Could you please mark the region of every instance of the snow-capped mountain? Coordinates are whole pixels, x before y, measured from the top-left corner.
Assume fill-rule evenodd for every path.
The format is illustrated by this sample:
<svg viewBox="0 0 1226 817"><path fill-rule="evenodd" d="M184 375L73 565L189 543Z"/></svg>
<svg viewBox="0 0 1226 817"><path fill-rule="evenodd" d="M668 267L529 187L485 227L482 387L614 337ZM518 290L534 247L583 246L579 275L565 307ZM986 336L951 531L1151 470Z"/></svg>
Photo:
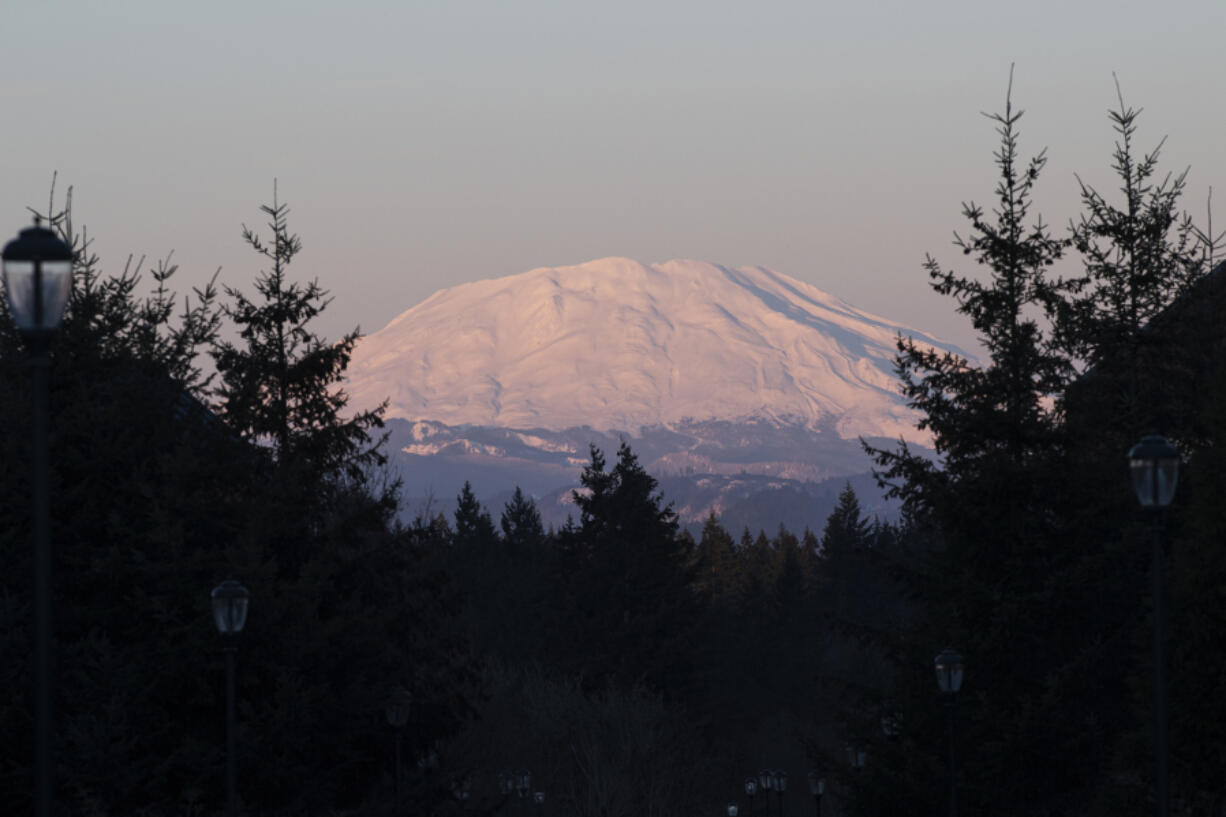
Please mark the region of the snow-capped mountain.
<svg viewBox="0 0 1226 817"><path fill-rule="evenodd" d="M649 265L622 258L607 258L569 267L545 268L442 290L360 342L350 363L348 389L354 407L369 407L389 398L389 417L462 426L557 430L582 427L638 433L643 428L711 422L763 421L851 438L859 436L923 439L914 428L916 419L899 394L892 361L899 333L941 349L960 350L919 330L862 311L811 285L763 267L731 268L687 259ZM420 439L418 455L432 444Z"/></svg>
<svg viewBox="0 0 1226 817"><path fill-rule="evenodd" d="M730 268L687 259L647 265L619 257L569 267L547 268L442 290L357 344L346 385L353 408L369 408L389 399L390 451L407 496L407 514L445 512L466 480L496 515L516 485L537 499L545 520L560 525L574 509L571 492L595 445L611 460L621 440L626 440L688 526L696 526L712 511L735 525L775 530L780 523L820 528L847 479L872 492L874 485L859 436L885 446L901 437L922 445L925 441L898 390L892 363L899 333L940 349L962 352L930 335L859 309L808 284L762 267ZM892 513L881 496L863 495L863 506L872 513Z"/></svg>

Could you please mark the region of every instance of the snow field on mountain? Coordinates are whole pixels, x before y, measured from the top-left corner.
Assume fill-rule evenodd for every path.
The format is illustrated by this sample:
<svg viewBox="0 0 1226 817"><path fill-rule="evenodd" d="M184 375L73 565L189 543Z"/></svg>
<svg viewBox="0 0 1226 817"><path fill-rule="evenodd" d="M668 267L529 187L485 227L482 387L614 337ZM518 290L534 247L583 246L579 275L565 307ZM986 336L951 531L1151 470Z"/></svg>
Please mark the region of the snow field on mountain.
<svg viewBox="0 0 1226 817"><path fill-rule="evenodd" d="M571 267L545 268L442 290L357 344L346 387L356 408L366 408L389 398L389 417L522 429L561 429L585 426L633 433L643 427L695 421L765 418L815 429L833 426L842 437L865 435L922 439L914 427L916 415L903 404L892 367L898 333L942 349L959 350L917 330L864 312L808 284L762 267L730 268L688 259L649 265L622 258L606 258Z"/></svg>

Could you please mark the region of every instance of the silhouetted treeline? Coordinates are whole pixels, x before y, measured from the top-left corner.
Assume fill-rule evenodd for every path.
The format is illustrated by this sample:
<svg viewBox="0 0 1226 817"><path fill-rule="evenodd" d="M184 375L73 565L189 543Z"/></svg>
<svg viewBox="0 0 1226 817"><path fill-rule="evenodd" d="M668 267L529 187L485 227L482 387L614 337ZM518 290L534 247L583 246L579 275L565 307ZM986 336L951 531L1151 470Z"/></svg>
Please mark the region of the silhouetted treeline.
<svg viewBox="0 0 1226 817"><path fill-rule="evenodd" d="M896 628L907 609L887 576L887 566L903 559L908 529L865 517L850 486L822 532L729 533L712 514L697 541L678 527L675 515L629 447L623 444L613 465L595 448L574 498L579 517L558 531L543 531L533 502L518 491L501 513L499 526L465 486L452 513L424 513L412 525L433 546L432 556L466 594L463 618L470 643L490 667L494 695L479 721L457 742L475 752L467 774L477 790L489 790L501 766L531 767L542 790L557 791L559 813L678 813L699 804L713 810L736 798L745 774L787 764L795 775L808 770L802 739L835 723L831 701L858 670L875 671L874 656L859 645L865 632ZM571 697L605 725L580 757L566 742L565 710L555 711L550 689ZM621 740L643 741L629 750Z"/></svg>

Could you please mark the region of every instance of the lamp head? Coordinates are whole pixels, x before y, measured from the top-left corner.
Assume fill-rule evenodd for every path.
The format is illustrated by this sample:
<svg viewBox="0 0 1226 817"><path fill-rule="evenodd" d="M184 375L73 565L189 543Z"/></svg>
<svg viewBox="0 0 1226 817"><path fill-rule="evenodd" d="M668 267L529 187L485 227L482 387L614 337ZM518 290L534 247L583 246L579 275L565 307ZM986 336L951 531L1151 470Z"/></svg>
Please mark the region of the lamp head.
<svg viewBox="0 0 1226 817"><path fill-rule="evenodd" d="M940 692L945 695L954 695L959 692L963 681L964 662L962 656L954 650L946 648L933 660Z"/></svg>
<svg viewBox="0 0 1226 817"><path fill-rule="evenodd" d="M73 250L51 230L42 226L36 216L34 225L21 231L18 236L7 244L0 255L3 279L11 314L23 336L29 338L52 333L59 327L71 290Z"/></svg>
<svg viewBox="0 0 1226 817"><path fill-rule="evenodd" d="M1173 499L1178 481L1179 453L1162 435L1146 435L1129 450L1129 464L1135 494L1142 507L1159 509L1168 507Z"/></svg>
<svg viewBox="0 0 1226 817"><path fill-rule="evenodd" d="M236 580L225 580L210 593L215 623L220 634L229 637L234 637L243 630L247 616L249 596L247 589Z"/></svg>

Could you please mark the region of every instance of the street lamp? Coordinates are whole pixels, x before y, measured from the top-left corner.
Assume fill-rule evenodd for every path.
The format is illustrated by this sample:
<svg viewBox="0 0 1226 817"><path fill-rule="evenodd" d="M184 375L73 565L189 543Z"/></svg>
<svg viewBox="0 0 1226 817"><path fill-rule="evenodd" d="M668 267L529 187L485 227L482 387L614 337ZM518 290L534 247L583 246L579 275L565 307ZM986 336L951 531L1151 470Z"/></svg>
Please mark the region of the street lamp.
<svg viewBox="0 0 1226 817"><path fill-rule="evenodd" d="M392 691L388 699L385 709L386 718L389 725L393 728L395 738L394 797L398 808L401 801L402 783L402 736L404 727L407 723L410 714L411 694L402 686L398 685Z"/></svg>
<svg viewBox="0 0 1226 817"><path fill-rule="evenodd" d="M756 777L750 776L745 779L744 784L744 789L746 794L749 799L749 817L754 817L754 799L758 790L758 781Z"/></svg>
<svg viewBox="0 0 1226 817"><path fill-rule="evenodd" d="M809 788L815 802L815 817L821 817L821 800L825 792L825 780L819 776L816 771L812 771L808 774Z"/></svg>
<svg viewBox="0 0 1226 817"><path fill-rule="evenodd" d="M884 713L881 717L881 725L883 733L887 739L893 741L897 739L901 733L902 715L893 709Z"/></svg>
<svg viewBox="0 0 1226 817"><path fill-rule="evenodd" d="M727 813L728 817L738 817L739 812L738 803L729 803L727 807Z"/></svg>
<svg viewBox="0 0 1226 817"><path fill-rule="evenodd" d="M515 786L520 802L520 815L525 814L528 800L531 790L531 774L529 770L521 768L514 774Z"/></svg>
<svg viewBox="0 0 1226 817"><path fill-rule="evenodd" d="M215 624L221 635L226 664L226 763L227 817L234 817L236 813L235 692L235 656L238 636L245 624L248 610L249 592L236 580L225 580L210 593Z"/></svg>
<svg viewBox="0 0 1226 817"><path fill-rule="evenodd" d="M955 651L947 648L935 657L934 664L939 690L946 703L947 719L949 817L956 817L955 753L954 744L954 705L963 682L964 662L962 656Z"/></svg>
<svg viewBox="0 0 1226 817"><path fill-rule="evenodd" d="M48 394L49 346L59 326L71 289L73 250L52 231L41 226L37 216L32 227L25 229L0 252L3 280L10 312L29 353L33 400L32 446L33 450L33 505L35 641L34 650L35 754L35 796L37 817L51 817L54 810L53 705L53 648L52 575L48 475Z"/></svg>
<svg viewBox="0 0 1226 817"><path fill-rule="evenodd" d="M1166 817L1169 798L1168 790L1166 692L1164 643L1165 637L1164 602L1164 563L1162 551L1160 520L1156 513L1167 508L1173 499L1178 480L1179 452L1160 435L1146 435L1129 452L1129 464L1135 493L1142 508L1155 511L1152 527L1152 561L1154 620L1154 656L1155 672L1154 695L1156 738L1155 764L1156 812L1159 817Z"/></svg>
<svg viewBox="0 0 1226 817"><path fill-rule="evenodd" d="M778 810L780 817L783 815L783 796L787 788L788 776L786 771L777 769L772 774L774 785L774 790L776 791L778 800Z"/></svg>
<svg viewBox="0 0 1226 817"><path fill-rule="evenodd" d="M765 801L764 806L764 812L769 817L770 811L769 807L770 801L769 796L769 792L773 790L774 784L774 779L772 770L764 769L759 771L758 778L759 790L763 792Z"/></svg>
<svg viewBox="0 0 1226 817"><path fill-rule="evenodd" d="M467 803L471 795L471 784L470 780L467 776L460 779L454 780L452 784L452 793L455 800L459 803L462 810L466 809Z"/></svg>

